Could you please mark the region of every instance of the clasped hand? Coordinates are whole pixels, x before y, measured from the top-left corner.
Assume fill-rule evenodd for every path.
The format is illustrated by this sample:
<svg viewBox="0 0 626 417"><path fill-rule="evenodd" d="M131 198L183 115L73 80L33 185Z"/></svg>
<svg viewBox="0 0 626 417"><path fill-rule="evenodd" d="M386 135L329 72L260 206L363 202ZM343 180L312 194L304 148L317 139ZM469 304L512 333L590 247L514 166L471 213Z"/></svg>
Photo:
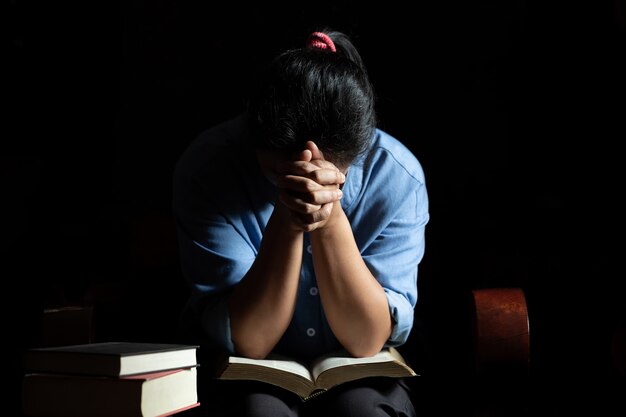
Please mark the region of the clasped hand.
<svg viewBox="0 0 626 417"><path fill-rule="evenodd" d="M296 159L282 164L280 168L280 174L277 179L277 186L279 190L279 200L288 209L292 223L296 229L307 232L326 227L331 219L341 208L339 201L342 196L341 186L346 180L345 174L332 163L325 160L323 154L312 141L308 141L305 149L298 154Z"/></svg>

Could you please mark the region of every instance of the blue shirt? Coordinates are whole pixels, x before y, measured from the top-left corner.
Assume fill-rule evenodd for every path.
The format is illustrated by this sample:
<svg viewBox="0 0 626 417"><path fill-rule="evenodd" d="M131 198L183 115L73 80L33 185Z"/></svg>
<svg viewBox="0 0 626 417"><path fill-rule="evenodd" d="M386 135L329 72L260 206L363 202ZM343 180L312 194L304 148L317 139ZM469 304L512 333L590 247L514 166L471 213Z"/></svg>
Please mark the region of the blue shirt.
<svg viewBox="0 0 626 417"><path fill-rule="evenodd" d="M173 211L177 223L182 270L191 288L190 304L200 316L203 329L212 341L230 352L234 352L227 303L232 290L245 275L253 263L260 247L264 230L274 208L277 191L261 172L254 151L247 147L243 118L237 117L205 131L184 152L177 165L174 177ZM423 170L414 155L395 138L377 128L369 152L356 160L349 168L343 188L342 207L351 224L355 240L365 263L384 289L387 296L393 327L387 346L398 346L406 341L413 324L414 310L417 299L417 273L424 251L425 227L429 219L428 202ZM304 233L303 259L295 313L289 326L274 351L302 358L310 358L342 348L327 323L317 288L308 233Z"/></svg>

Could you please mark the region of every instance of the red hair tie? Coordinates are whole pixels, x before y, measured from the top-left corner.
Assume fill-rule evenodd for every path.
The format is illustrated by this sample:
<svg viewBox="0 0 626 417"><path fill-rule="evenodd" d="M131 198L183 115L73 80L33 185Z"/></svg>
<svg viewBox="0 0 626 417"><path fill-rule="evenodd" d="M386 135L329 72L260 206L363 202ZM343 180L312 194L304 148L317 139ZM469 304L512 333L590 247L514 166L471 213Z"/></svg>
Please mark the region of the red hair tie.
<svg viewBox="0 0 626 417"><path fill-rule="evenodd" d="M336 48L334 43L329 36L322 32L314 32L308 37L306 46L307 45L308 48L312 48L325 50L329 50L336 53Z"/></svg>

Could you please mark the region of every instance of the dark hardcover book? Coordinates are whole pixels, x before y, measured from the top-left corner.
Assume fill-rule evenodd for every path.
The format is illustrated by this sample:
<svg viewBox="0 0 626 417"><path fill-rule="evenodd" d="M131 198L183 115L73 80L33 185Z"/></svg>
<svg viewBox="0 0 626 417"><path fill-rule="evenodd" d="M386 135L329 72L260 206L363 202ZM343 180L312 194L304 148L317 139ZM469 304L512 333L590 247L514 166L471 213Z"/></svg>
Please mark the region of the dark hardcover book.
<svg viewBox="0 0 626 417"><path fill-rule="evenodd" d="M103 342L98 343L29 349L24 354L24 368L30 372L92 375L111 376L119 377L181 368L197 367L197 345L150 343L120 342Z"/></svg>
<svg viewBox="0 0 626 417"><path fill-rule="evenodd" d="M26 416L41 417L106 417L114 416L125 417L147 417L168 416L198 406L197 383L197 368L187 368L123 377L114 377L34 373L25 375L23 379L22 392L23 411Z"/></svg>

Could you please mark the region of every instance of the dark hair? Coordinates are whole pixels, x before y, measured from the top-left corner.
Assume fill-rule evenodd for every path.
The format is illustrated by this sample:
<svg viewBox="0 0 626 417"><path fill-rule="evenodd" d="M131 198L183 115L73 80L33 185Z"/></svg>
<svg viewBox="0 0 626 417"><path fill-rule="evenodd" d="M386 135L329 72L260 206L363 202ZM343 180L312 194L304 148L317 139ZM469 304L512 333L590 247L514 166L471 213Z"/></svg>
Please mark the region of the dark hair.
<svg viewBox="0 0 626 417"><path fill-rule="evenodd" d="M347 165L368 148L376 123L373 89L360 56L348 36L343 33L326 29L322 29L333 41L337 51L304 47L283 52L274 59L261 77L255 93L249 102L248 113L252 142L257 149L295 151L303 149L306 140L313 140L322 151L327 159L338 165Z"/></svg>

